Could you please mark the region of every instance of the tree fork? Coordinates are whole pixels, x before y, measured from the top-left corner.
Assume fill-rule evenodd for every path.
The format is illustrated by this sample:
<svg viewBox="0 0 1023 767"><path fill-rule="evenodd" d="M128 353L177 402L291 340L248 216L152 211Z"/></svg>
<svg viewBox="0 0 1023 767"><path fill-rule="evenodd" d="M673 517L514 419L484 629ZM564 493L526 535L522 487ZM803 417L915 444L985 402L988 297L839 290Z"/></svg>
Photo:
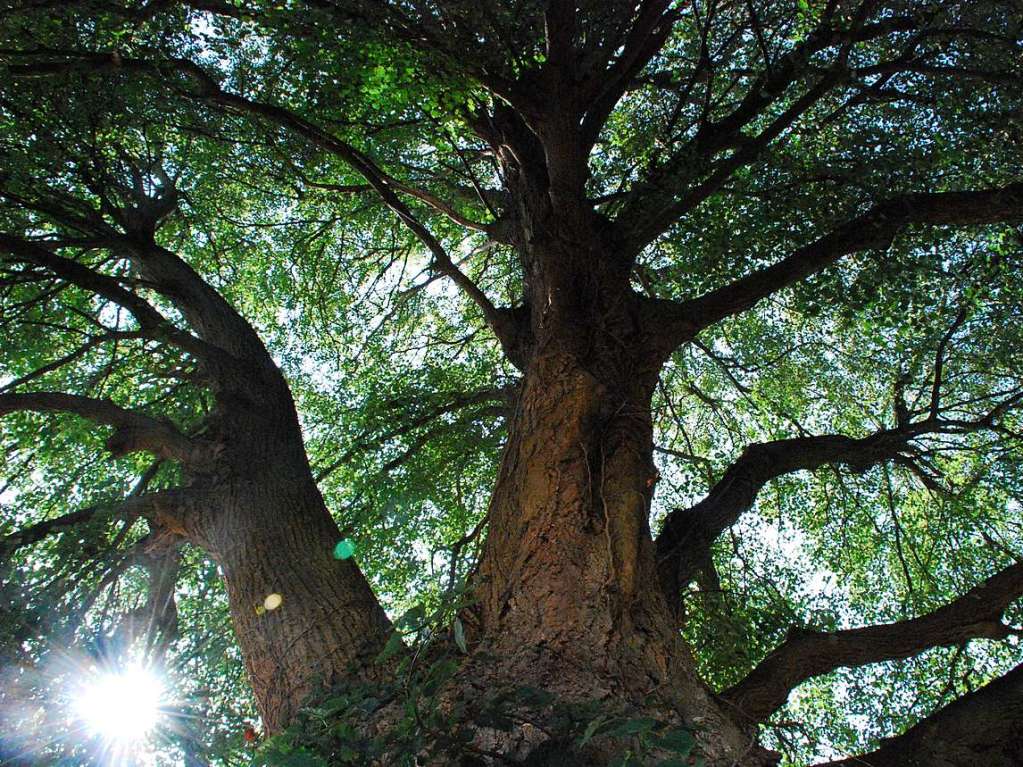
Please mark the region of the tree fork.
<svg viewBox="0 0 1023 767"><path fill-rule="evenodd" d="M470 659L465 669L478 686L527 685L545 689L564 701L592 701L678 722L713 722L714 739L700 745L708 758L744 764L764 764L764 752L750 748L749 737L716 702L693 670L692 659L677 632L672 613L657 587L655 548L647 520L657 477L653 459L651 400L665 355L645 304L627 283L628 269L608 254L599 231L559 231L534 231L522 258L531 272L529 304L532 347L490 504L488 534L472 586L478 601L465 617L476 657L502 657L499 667Z"/></svg>

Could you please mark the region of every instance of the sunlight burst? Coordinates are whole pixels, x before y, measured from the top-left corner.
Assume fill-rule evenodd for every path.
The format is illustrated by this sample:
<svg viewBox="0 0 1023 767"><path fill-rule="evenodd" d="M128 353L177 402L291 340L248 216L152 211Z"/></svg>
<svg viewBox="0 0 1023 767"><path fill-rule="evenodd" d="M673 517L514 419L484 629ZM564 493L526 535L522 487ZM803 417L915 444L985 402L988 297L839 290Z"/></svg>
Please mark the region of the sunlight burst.
<svg viewBox="0 0 1023 767"><path fill-rule="evenodd" d="M159 720L164 687L159 679L140 665L133 665L120 670L93 675L79 690L74 705L75 713L92 734L100 737L109 743L125 745L138 742L151 732Z"/></svg>

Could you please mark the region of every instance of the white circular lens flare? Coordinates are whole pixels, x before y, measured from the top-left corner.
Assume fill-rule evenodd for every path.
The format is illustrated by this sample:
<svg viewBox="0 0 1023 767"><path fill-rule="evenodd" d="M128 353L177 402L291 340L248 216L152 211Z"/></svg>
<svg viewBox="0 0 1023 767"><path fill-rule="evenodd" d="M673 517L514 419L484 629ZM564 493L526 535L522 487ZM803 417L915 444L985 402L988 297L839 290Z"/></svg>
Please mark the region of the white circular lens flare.
<svg viewBox="0 0 1023 767"><path fill-rule="evenodd" d="M132 666L119 671L94 675L80 690L74 706L77 715L91 732L107 741L124 744L137 741L145 737L158 722L164 689L161 681L141 666Z"/></svg>

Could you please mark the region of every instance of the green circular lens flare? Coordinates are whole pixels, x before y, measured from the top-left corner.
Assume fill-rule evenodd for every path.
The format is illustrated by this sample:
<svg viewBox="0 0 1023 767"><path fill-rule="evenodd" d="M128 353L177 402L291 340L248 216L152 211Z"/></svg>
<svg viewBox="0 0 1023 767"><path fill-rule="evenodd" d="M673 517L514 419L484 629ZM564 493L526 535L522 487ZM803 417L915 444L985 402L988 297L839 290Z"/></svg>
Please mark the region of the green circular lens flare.
<svg viewBox="0 0 1023 767"><path fill-rule="evenodd" d="M334 548L333 555L335 559L342 560L350 558L355 552L355 546L354 542L347 538L346 538L339 541Z"/></svg>

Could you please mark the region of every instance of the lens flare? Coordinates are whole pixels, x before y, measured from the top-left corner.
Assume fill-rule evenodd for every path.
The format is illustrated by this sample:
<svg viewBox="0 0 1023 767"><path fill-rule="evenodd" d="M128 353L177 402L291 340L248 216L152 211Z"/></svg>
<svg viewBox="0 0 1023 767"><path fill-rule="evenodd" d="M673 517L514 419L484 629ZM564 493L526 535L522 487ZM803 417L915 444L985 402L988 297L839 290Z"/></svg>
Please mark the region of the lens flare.
<svg viewBox="0 0 1023 767"><path fill-rule="evenodd" d="M74 712L92 735L100 737L111 745L128 745L139 742L152 732L160 717L164 686L158 678L141 666L135 665L118 670L96 674L88 679L78 692L74 704Z"/></svg>

